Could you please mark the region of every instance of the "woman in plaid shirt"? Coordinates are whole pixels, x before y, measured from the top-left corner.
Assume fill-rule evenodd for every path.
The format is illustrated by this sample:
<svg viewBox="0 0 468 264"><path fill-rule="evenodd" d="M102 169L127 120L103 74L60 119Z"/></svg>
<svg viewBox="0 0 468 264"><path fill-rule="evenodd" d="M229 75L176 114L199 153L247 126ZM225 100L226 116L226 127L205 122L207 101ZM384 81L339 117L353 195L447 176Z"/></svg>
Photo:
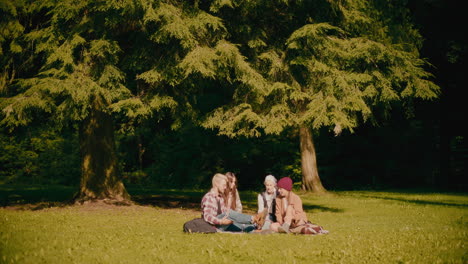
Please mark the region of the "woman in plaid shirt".
<svg viewBox="0 0 468 264"><path fill-rule="evenodd" d="M226 206L224 199L224 193L227 187L227 177L222 174L218 173L213 176L211 190L203 196L201 204L202 212L202 218L207 222L215 226L221 231L242 232L250 232L262 226L266 216L264 212L255 216L246 215L233 210Z"/></svg>

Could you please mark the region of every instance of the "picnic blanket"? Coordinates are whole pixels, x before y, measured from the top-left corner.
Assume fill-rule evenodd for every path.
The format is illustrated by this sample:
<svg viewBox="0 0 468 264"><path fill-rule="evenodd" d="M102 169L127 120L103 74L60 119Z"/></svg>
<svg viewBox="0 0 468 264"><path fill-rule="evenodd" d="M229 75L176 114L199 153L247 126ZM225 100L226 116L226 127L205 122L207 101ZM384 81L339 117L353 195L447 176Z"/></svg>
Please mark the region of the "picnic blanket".
<svg viewBox="0 0 468 264"><path fill-rule="evenodd" d="M327 230L323 229L323 227L309 222L308 223L301 225L291 229L290 228L290 233L300 235L298 234L309 235L316 235L327 234L330 232ZM248 233L250 234L264 234L262 235L278 233L269 229L267 230L255 230L251 232ZM217 233L241 234L247 234L243 232L241 232L223 231L219 229L217 229Z"/></svg>
<svg viewBox="0 0 468 264"><path fill-rule="evenodd" d="M327 234L330 232L327 230L323 229L323 227L319 225L311 223L312 222L308 222L306 223L290 229L291 232L295 234L315 235L322 234Z"/></svg>
<svg viewBox="0 0 468 264"><path fill-rule="evenodd" d="M186 222L183 227L183 231L189 233L220 233L241 234L245 234L245 232L241 232L223 231L214 227L208 223L202 218L196 218ZM290 229L290 232L294 234L314 235L323 234L328 234L330 231L325 230L320 226L310 222L306 223ZM261 234L269 234L276 233L271 230L257 230L248 233Z"/></svg>

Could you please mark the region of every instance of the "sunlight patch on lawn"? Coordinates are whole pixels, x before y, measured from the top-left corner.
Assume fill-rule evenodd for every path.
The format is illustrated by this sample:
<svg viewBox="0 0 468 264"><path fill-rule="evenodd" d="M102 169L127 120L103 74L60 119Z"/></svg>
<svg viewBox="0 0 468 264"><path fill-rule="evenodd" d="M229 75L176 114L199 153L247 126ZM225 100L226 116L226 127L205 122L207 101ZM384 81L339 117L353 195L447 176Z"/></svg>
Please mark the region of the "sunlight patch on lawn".
<svg viewBox="0 0 468 264"><path fill-rule="evenodd" d="M380 193L380 192L356 192L337 192L322 196L301 193L307 215L312 222L323 226L331 234L315 236L274 234L268 235L240 234L186 234L182 232L183 223L200 215L200 211L177 208L166 209L150 206L67 206L59 208L54 207L36 211L17 211L0 209L0 263L236 263L324 263L467 263L468 213L465 195ZM240 194L251 204L255 205L255 197ZM173 195L184 195L174 190Z"/></svg>

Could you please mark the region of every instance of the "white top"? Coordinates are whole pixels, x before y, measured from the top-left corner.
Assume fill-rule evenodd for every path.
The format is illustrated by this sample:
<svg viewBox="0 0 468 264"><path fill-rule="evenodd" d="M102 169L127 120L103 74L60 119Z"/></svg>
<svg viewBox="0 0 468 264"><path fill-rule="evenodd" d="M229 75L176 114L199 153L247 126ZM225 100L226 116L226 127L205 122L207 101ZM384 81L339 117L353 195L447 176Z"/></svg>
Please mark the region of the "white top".
<svg viewBox="0 0 468 264"><path fill-rule="evenodd" d="M240 198L239 192L236 189L236 208L234 210L240 213L242 213L243 208L242 205ZM231 203L232 199L232 197L231 195L228 199L227 207L230 208Z"/></svg>
<svg viewBox="0 0 468 264"><path fill-rule="evenodd" d="M271 206L271 205L273 201L276 197L276 193L270 194L269 194L265 192L265 197L267 202L268 212L270 215L273 211L273 209ZM263 212L264 208L264 202L263 197L261 192L259 195L258 193L258 213L259 213Z"/></svg>

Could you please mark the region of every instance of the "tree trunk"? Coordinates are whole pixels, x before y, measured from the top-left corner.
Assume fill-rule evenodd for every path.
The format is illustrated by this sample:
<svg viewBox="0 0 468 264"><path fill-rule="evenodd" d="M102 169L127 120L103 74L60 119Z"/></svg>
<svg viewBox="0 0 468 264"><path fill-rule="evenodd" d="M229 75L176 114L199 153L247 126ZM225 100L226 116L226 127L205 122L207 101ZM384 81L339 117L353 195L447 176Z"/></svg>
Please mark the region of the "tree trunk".
<svg viewBox="0 0 468 264"><path fill-rule="evenodd" d="M323 193L327 191L323 186L319 177L318 172L316 158L316 154L312 136L310 129L305 127L300 127L300 143L301 157L302 179L302 189L307 191L311 191L315 193Z"/></svg>
<svg viewBox="0 0 468 264"><path fill-rule="evenodd" d="M79 134L82 167L80 189L75 198L76 203L84 203L90 201L101 201L112 204L130 204L130 197L123 184L117 162L113 123L111 116L101 110L103 105L101 99L95 99L92 104L89 115L81 124Z"/></svg>

